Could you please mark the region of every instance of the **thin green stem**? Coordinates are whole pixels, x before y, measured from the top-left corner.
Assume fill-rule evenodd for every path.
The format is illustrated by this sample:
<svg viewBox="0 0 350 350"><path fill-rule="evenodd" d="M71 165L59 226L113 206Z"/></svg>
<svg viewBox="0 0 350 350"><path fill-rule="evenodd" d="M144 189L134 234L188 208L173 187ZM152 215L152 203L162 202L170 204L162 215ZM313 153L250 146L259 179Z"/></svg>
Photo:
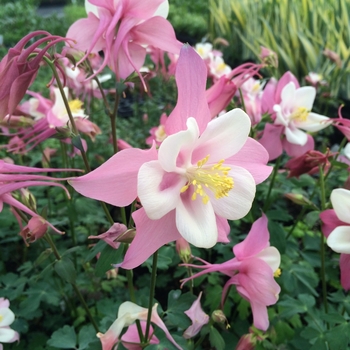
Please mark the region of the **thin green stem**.
<svg viewBox="0 0 350 350"><path fill-rule="evenodd" d="M126 274L128 283L128 287L130 295L130 298L133 303L136 303L133 281L133 275L132 270L126 270ZM139 320L136 320L136 324L137 328L141 343L144 341L143 333L142 330L141 325Z"/></svg>
<svg viewBox="0 0 350 350"><path fill-rule="evenodd" d="M326 314L328 312L327 291L326 279L325 266L325 250L324 237L321 231L320 234L320 249L321 269L320 274L322 286L323 301ZM321 211L324 211L326 207L325 184L324 179L324 175L323 166L319 164L319 172L320 180L319 178L320 190Z"/></svg>
<svg viewBox="0 0 350 350"><path fill-rule="evenodd" d="M114 108L113 111L110 115L111 129L112 134L112 138L114 154L118 152L117 138L116 125L117 115L120 98L120 97L117 90L116 93Z"/></svg>
<svg viewBox="0 0 350 350"><path fill-rule="evenodd" d="M156 279L157 273L157 269L158 251L156 251L153 255L152 273L151 278L150 291L149 300L148 311L146 329L145 336L145 340L147 341L148 340L151 322L151 318L152 312L153 302L155 291Z"/></svg>
<svg viewBox="0 0 350 350"><path fill-rule="evenodd" d="M71 283L71 284L77 295L91 322L97 333L99 331L98 327L87 305L85 300L76 284L75 283ZM47 234L43 237L45 237L51 248L57 260L61 260L61 256L58 251L56 246L52 238L49 234Z"/></svg>
<svg viewBox="0 0 350 350"><path fill-rule="evenodd" d="M281 156L277 158L276 163L273 170L272 176L268 190L267 196L266 197L265 204L263 208L263 212L267 213L266 212L269 208L271 204L270 196L273 188L278 171L280 166L282 156L281 158Z"/></svg>

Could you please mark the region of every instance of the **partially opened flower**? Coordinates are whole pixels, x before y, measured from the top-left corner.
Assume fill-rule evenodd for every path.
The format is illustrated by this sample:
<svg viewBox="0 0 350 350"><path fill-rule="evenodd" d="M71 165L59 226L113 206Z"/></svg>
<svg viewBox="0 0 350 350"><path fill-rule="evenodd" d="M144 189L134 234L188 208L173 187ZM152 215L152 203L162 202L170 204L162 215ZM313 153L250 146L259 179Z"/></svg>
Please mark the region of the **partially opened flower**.
<svg viewBox="0 0 350 350"><path fill-rule="evenodd" d="M158 152L154 147L146 151L135 149L126 149L119 152L97 169L84 176L70 181L73 187L85 196L101 200L116 206L127 206L138 196L143 207L132 214L137 232L121 266L130 269L142 263L161 246L182 237L195 246L209 248L219 241L226 242L229 231L227 219L238 219L246 215L250 210L255 193L256 184L261 182L271 173L271 168L266 166L267 154L264 148L254 140L248 137L250 126L250 119L242 110L236 109L212 121L205 94L206 78L206 68L204 62L190 47L184 46L177 65L176 79L178 87L178 100L175 108L166 121L165 130L167 137L160 146Z"/></svg>
<svg viewBox="0 0 350 350"><path fill-rule="evenodd" d="M231 285L236 285L237 291L242 297L250 302L253 315L254 326L262 330L267 330L269 324L267 310L267 306L277 303L280 288L274 279L274 275L279 273L280 255L277 249L269 245L269 234L267 226L268 222L267 217L264 215L255 222L245 240L234 246L233 251L236 257L221 264L211 264L201 259L196 259L204 263L204 265L183 264L185 266L203 269L203 270L182 281L184 283L192 279L208 273L217 271L225 274L230 277L223 288L222 303L225 299L228 290Z"/></svg>
<svg viewBox="0 0 350 350"><path fill-rule="evenodd" d="M13 312L9 309L10 304L8 299L2 298L0 298L0 343L11 343L19 340L19 333L10 328L10 325L14 322L15 318L15 316ZM2 349L2 344L0 344L0 349Z"/></svg>
<svg viewBox="0 0 350 350"><path fill-rule="evenodd" d="M96 53L103 50L104 54L104 60L101 66L93 75L97 74L108 64L117 76L118 79L124 79L135 71L139 74L140 69L144 62L146 54L146 50L145 46L150 45L177 54L179 53L182 44L176 40L174 30L171 25L165 18L168 12L168 0L153 0L145 2L141 1L125 0L116 1L86 0L85 5L88 18L79 20L70 27L67 33L67 37L76 40L77 44L76 47L82 51L86 52L85 56L78 62L78 64L88 57L89 53Z"/></svg>
<svg viewBox="0 0 350 350"><path fill-rule="evenodd" d="M199 333L202 327L208 323L209 321L209 316L203 311L201 306L200 301L202 295L201 291L198 297L192 305L189 310L185 311L184 313L191 319L192 323L192 325L186 329L183 335L184 339L189 339L193 337Z"/></svg>
<svg viewBox="0 0 350 350"><path fill-rule="evenodd" d="M100 338L103 350L110 350L120 341L119 337L124 327L128 327L133 324L134 324L136 320L147 321L148 309L139 306L131 302L128 301L121 304L118 311L118 317L111 326L105 334L97 333L97 337ZM151 322L155 324L164 331L167 337L174 345L178 349L182 348L178 345L170 334L165 325L159 316L157 312L157 308L158 304L155 304L152 309Z"/></svg>
<svg viewBox="0 0 350 350"><path fill-rule="evenodd" d="M121 342L126 349L129 350L142 350L142 346L140 345L141 341L140 338L136 324L132 324L128 329L123 335L121 338ZM150 330L149 331L152 336L150 337L149 342L151 345L154 344L159 344L159 339L154 335L152 335L154 331L152 326L150 326ZM140 321L141 328L143 333L145 333L146 329L146 322L144 321Z"/></svg>

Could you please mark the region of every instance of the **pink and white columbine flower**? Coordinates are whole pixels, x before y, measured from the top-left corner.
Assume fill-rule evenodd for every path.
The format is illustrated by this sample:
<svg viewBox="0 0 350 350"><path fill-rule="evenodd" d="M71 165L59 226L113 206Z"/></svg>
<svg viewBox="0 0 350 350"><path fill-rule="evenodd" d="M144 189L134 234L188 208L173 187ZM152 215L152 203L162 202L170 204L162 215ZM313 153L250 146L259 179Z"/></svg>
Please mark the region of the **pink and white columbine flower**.
<svg viewBox="0 0 350 350"><path fill-rule="evenodd" d="M14 321L15 320L15 316L13 312L9 309L10 304L8 299L2 298L0 298L0 349L2 349L3 348L1 343L11 343L19 340L19 336L18 332L15 331L9 327Z"/></svg>
<svg viewBox="0 0 350 350"><path fill-rule="evenodd" d="M268 150L271 161L282 154L284 148L289 156L295 157L301 155L305 152L314 148L314 141L312 137L305 132L317 132L332 124L328 117L311 112L316 94L316 89L310 86L300 87L298 81L290 72L286 72L277 84L275 80L271 80L267 85L262 96L262 111L270 113L274 122L273 124L266 124L262 138L258 141Z"/></svg>
<svg viewBox="0 0 350 350"><path fill-rule="evenodd" d="M350 221L349 217L350 209L350 191L348 190L339 188L333 190L330 197L333 208L324 211L319 215L323 223L322 232L327 238L327 245L334 251L340 254L340 263L341 281L342 287L346 290L350 290Z"/></svg>
<svg viewBox="0 0 350 350"><path fill-rule="evenodd" d="M100 339L103 350L110 350L114 349L114 345L118 344L120 341L119 337L124 327L127 327L135 323L136 320L146 321L148 314L148 309L139 306L134 303L128 301L121 304L118 311L118 316L105 334L97 333L97 337ZM151 322L155 324L163 330L170 342L172 342L177 349L182 349L175 341L169 332L166 326L162 320L159 316L157 312L157 308L158 304L155 304L152 309ZM126 340L122 338L121 340Z"/></svg>
<svg viewBox="0 0 350 350"><path fill-rule="evenodd" d="M266 331L269 325L267 310L267 306L277 303L280 288L274 279L274 274L279 275L280 255L278 251L275 247L271 247L269 241L268 222L267 217L264 215L254 223L250 231L244 241L234 246L233 251L236 257L221 264L211 264L201 259L197 259L205 264L201 266L192 264L184 264L184 266L203 269L203 270L182 281L184 283L195 278L211 272L221 272L231 277L226 283L223 289L222 298L222 304L225 299L228 290L231 285L236 285L237 291L242 297L250 302L253 315L254 327Z"/></svg>
<svg viewBox="0 0 350 350"><path fill-rule="evenodd" d="M139 74L141 68L144 62L146 54L146 46L150 45L175 54L179 53L182 44L176 40L174 30L170 23L166 20L169 5L167 0L136 1L134 0L102 0L85 0L85 7L89 18L77 20L68 30L67 37L76 40L77 43L76 48L86 53L84 57L78 62L78 64L88 57L89 53L96 53L103 50L105 58L101 66L93 75L97 74L108 64L117 77L123 79L127 78L131 73L135 71Z"/></svg>
<svg viewBox="0 0 350 350"><path fill-rule="evenodd" d="M119 152L97 169L84 176L70 180L71 185L80 193L88 197L104 201L117 206L127 206L139 197L143 207L132 214L137 232L121 266L128 269L134 268L142 263L161 246L182 237L195 246L209 248L219 241L226 242L229 231L228 219L234 220L244 217L250 210L255 194L256 185L266 179L272 168L266 165L268 156L264 148L256 141L248 137L250 129L250 119L242 110L236 109L212 121L205 94L206 80L206 68L203 61L191 47L183 46L177 66L176 77L178 89L178 100L175 108L166 121L165 131L168 136L161 144L158 151L153 146L150 150L128 149Z"/></svg>

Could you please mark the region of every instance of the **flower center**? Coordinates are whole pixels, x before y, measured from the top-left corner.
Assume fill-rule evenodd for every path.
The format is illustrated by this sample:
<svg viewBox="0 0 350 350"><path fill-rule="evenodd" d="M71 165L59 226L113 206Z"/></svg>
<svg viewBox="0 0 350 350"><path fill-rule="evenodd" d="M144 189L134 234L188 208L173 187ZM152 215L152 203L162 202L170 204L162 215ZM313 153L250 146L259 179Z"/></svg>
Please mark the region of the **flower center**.
<svg viewBox="0 0 350 350"><path fill-rule="evenodd" d="M305 107L299 107L290 115L290 119L292 120L301 121L299 122L304 122L306 121L310 111Z"/></svg>
<svg viewBox="0 0 350 350"><path fill-rule="evenodd" d="M82 108L83 102L78 99L74 99L74 100L69 101L69 103L68 103L70 108L73 113L78 113Z"/></svg>
<svg viewBox="0 0 350 350"><path fill-rule="evenodd" d="M1 314L0 316L0 322L4 321L3 320L3 316Z"/></svg>
<svg viewBox="0 0 350 350"><path fill-rule="evenodd" d="M277 278L281 276L281 272L282 273L280 268L278 268L274 273L274 277Z"/></svg>
<svg viewBox="0 0 350 350"><path fill-rule="evenodd" d="M181 193L185 192L192 184L194 187L194 191L192 196L192 200L196 200L198 194L202 199L203 204L207 204L209 200L209 197L204 189L207 188L215 194L215 198L219 199L223 197L228 196L228 192L234 187L234 183L233 178L228 176L228 172L232 169L231 168L223 165L224 159L213 165L209 165L205 166L210 156L210 154L203 159L197 162L197 167L193 167L187 170L186 176L187 174L188 181L186 185L182 187L180 191Z"/></svg>
<svg viewBox="0 0 350 350"><path fill-rule="evenodd" d="M156 131L155 133L156 141L160 142L164 141L164 140L167 136L167 134L166 134L164 125L160 125Z"/></svg>

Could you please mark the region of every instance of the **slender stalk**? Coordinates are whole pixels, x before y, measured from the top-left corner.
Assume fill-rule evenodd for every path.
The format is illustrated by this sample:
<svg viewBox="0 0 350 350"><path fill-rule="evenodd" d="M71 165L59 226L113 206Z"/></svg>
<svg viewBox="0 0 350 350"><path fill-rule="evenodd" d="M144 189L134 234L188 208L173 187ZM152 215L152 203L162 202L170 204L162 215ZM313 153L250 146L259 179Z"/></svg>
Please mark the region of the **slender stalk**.
<svg viewBox="0 0 350 350"><path fill-rule="evenodd" d="M98 327L88 307L84 298L79 289L75 283L71 283L71 284L77 295L91 322L97 333L99 331ZM61 260L61 256L58 251L56 246L52 238L49 234L47 234L43 237L45 237L51 248L57 260Z"/></svg>
<svg viewBox="0 0 350 350"><path fill-rule="evenodd" d="M147 320L145 336L145 340L147 341L149 336L150 327L152 311L154 295L155 293L155 287L156 283L157 269L158 251L156 251L153 255L153 260L152 271L150 289L149 302Z"/></svg>
<svg viewBox="0 0 350 350"><path fill-rule="evenodd" d="M112 138L114 154L118 152L117 139L116 127L116 123L118 108L120 100L120 97L117 90L116 93L114 108L113 112L110 114L111 130L112 134Z"/></svg>
<svg viewBox="0 0 350 350"><path fill-rule="evenodd" d="M320 234L320 249L321 269L320 274L322 285L323 302L326 314L328 312L327 291L326 279L325 266L325 254L324 237L321 231ZM319 167L319 172L320 180L319 178L320 188L321 212L322 211L324 211L326 207L325 187L324 176L323 167L321 164Z"/></svg>
<svg viewBox="0 0 350 350"><path fill-rule="evenodd" d="M275 165L273 171L272 176L269 187L265 202L265 204L263 208L263 212L266 212L269 208L271 204L270 197L272 190L273 187L275 182L276 176L278 172L280 166L281 160L282 156L278 157Z"/></svg>

